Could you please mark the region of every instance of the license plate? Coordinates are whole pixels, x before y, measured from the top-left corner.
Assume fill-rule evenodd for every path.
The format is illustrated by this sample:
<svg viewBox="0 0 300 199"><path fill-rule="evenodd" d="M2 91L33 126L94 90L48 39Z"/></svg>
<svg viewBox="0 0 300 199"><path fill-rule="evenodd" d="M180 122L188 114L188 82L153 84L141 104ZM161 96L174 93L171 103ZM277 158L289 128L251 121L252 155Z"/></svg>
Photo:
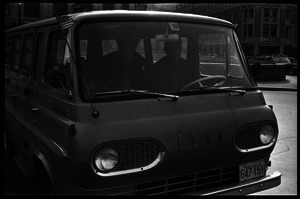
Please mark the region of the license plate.
<svg viewBox="0 0 300 199"><path fill-rule="evenodd" d="M266 168L265 169L265 164L264 160L260 160L260 161L245 163L247 164L241 164L239 167L239 178L240 182L247 180L253 179L261 176L265 176Z"/></svg>

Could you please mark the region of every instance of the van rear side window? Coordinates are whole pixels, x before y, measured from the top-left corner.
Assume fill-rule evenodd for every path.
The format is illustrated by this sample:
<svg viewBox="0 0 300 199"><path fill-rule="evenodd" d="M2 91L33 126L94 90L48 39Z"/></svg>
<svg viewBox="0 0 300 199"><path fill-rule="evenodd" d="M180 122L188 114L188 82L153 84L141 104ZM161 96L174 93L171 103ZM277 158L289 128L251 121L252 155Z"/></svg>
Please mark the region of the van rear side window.
<svg viewBox="0 0 300 199"><path fill-rule="evenodd" d="M10 66L10 59L12 44L12 38L10 37L8 38L6 38L5 41L5 68L9 68Z"/></svg>
<svg viewBox="0 0 300 199"><path fill-rule="evenodd" d="M38 67L42 65L43 55L42 50L44 37L44 33L42 31L40 34L39 32L36 40L35 49L34 64L32 74L32 79L35 80L37 76L36 74L37 68Z"/></svg>
<svg viewBox="0 0 300 199"><path fill-rule="evenodd" d="M34 35L32 34L28 34L30 35L26 35L24 39L23 57L23 64L21 72L25 75L29 75L32 62L33 45L34 43Z"/></svg>
<svg viewBox="0 0 300 199"><path fill-rule="evenodd" d="M16 38L15 36L13 47L12 57L12 61L11 70L15 71L16 73L19 70L21 62L21 54L22 50L21 48L22 44L22 40L21 36L17 36Z"/></svg>

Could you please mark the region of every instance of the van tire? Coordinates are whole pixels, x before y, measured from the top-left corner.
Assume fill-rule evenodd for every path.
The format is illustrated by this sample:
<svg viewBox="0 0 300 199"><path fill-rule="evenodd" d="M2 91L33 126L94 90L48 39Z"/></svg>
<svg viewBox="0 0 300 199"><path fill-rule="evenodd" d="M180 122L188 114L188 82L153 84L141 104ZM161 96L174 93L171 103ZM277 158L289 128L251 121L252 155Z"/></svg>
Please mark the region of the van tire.
<svg viewBox="0 0 300 199"><path fill-rule="evenodd" d="M55 194L54 187L45 168L40 163L37 168L35 180L36 194L39 195L53 195Z"/></svg>
<svg viewBox="0 0 300 199"><path fill-rule="evenodd" d="M4 135L4 149L5 157L10 158L15 154L15 152L13 148L11 139L8 134L7 131L7 127L5 127L3 137Z"/></svg>

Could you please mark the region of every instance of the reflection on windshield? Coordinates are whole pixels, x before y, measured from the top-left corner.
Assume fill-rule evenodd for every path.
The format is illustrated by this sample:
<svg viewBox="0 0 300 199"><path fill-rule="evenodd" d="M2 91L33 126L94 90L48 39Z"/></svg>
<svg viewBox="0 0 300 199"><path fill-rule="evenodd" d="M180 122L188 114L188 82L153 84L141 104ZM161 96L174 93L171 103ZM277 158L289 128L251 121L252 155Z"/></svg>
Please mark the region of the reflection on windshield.
<svg viewBox="0 0 300 199"><path fill-rule="evenodd" d="M209 87L253 87L246 74L232 34L232 30L228 28L215 26L168 22L133 22L129 23L121 22L115 23L95 23L87 24L79 29L80 51L81 63L78 65L85 74L90 85L93 93L101 93L109 95L111 91L136 90L148 90L152 92L163 93L175 93L186 86L196 81L190 88Z"/></svg>

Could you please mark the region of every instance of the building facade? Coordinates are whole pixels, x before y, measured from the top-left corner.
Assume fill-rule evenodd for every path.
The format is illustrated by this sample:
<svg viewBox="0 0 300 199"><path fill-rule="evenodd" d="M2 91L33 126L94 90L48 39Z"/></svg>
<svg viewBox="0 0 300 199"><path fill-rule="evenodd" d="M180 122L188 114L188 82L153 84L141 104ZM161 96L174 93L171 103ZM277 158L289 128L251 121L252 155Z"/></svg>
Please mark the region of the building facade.
<svg viewBox="0 0 300 199"><path fill-rule="evenodd" d="M90 3L7 3L5 6L5 30L26 23L52 17L59 15L86 11L101 10L113 10L117 9L132 10L159 10L177 12L190 13L210 16L228 20L237 26L237 31L246 56L261 56L275 54L285 54L289 56L297 57L297 4L282 4L246 3L234 4L230 3L224 4L213 4L209 3L201 4L184 4L180 3L154 4L112 4Z"/></svg>
<svg viewBox="0 0 300 199"><path fill-rule="evenodd" d="M176 11L181 12L187 12L191 11L196 14L206 15L223 19L230 21L237 26L237 31L246 56L260 56L276 54L285 54L289 56L297 57L297 41L298 37L297 32L297 4L267 4L261 3L259 4L255 3L227 4L208 4L189 4L179 5Z"/></svg>
<svg viewBox="0 0 300 199"><path fill-rule="evenodd" d="M35 21L39 20L53 17L57 15L60 15L72 13L89 11L100 10L114 10L118 9L131 10L145 10L148 8L143 4L114 4L92 3L5 3L5 28L6 30L16 26Z"/></svg>

